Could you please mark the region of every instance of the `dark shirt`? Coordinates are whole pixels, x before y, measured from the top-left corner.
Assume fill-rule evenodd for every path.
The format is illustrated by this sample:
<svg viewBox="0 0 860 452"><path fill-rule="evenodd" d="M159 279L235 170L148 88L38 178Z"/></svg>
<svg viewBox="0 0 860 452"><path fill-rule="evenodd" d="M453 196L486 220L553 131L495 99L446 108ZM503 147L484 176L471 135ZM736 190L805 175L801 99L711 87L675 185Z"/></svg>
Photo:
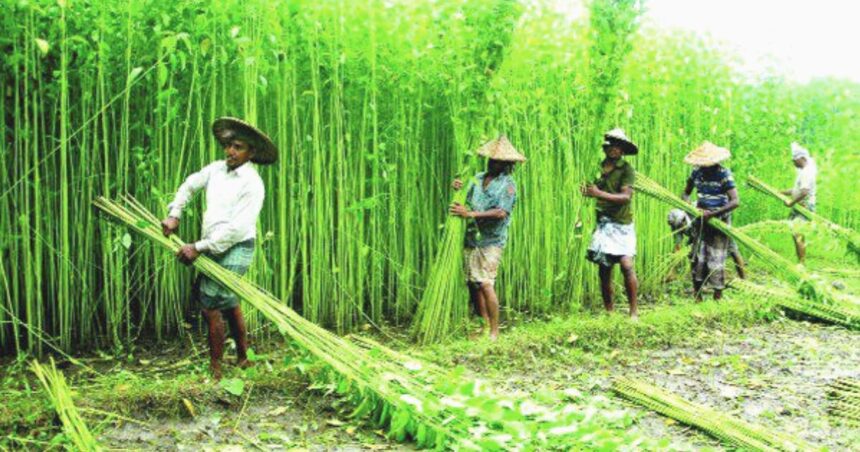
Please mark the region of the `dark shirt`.
<svg viewBox="0 0 860 452"><path fill-rule="evenodd" d="M621 193L623 188L628 186L632 187L635 180L635 171L630 163L622 159L618 160L609 172L604 173L604 166L611 163L608 159L601 162L601 176L595 181L595 185L601 190L613 194L617 194ZM631 203L618 204L604 200L598 199L596 203L597 213L598 218L604 217L615 223L626 224L631 224L633 221L633 216Z"/></svg>
<svg viewBox="0 0 860 452"><path fill-rule="evenodd" d="M695 187L697 194L697 207L708 210L713 210L721 208L729 203L728 191L736 187L731 171L727 168L717 165L707 167L699 167L693 170L688 180Z"/></svg>

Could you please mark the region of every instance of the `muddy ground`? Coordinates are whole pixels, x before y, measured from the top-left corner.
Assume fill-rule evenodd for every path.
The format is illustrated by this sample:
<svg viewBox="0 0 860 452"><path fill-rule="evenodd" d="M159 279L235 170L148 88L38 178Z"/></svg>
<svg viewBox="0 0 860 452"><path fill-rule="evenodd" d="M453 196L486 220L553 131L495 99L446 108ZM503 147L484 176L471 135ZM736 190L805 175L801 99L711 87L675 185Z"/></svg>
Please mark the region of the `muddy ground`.
<svg viewBox="0 0 860 452"><path fill-rule="evenodd" d="M487 366L486 360L466 354L448 357L483 375L497 390L519 393L574 387L597 396L609 396L620 406L630 406L612 397L609 388L611 376L623 375L644 380L668 389L690 400L784 432L789 432L832 450L860 450L860 431L834 422L827 414L826 385L838 377L860 377L860 351L857 334L835 327L785 319L778 320L729 333L716 330L707 337L691 337L691 346L644 350L624 350L557 359L550 353L539 357L539 366L532 361L511 362L509 366ZM221 450L261 448L267 450L287 450L295 448L315 450L402 450L411 447L389 442L382 433L364 425L354 425L332 404L335 400L307 390L299 377L287 388L246 391L239 399L221 396L195 407L197 417L148 417L141 412L135 418L146 419L147 425L125 422L97 426L100 440L110 447L153 450ZM677 448L724 450L720 443L695 430L648 411L636 409L640 416L635 429L652 437L670 437ZM210 390L219 394L220 388L213 385Z"/></svg>

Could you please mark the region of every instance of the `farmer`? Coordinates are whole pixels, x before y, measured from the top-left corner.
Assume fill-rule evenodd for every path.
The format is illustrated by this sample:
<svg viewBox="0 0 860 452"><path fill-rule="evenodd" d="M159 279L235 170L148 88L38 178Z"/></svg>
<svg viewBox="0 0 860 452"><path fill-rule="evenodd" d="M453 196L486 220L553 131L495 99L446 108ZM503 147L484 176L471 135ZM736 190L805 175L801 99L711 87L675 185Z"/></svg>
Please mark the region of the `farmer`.
<svg viewBox="0 0 860 452"><path fill-rule="evenodd" d="M687 181L686 187L682 196L684 200L688 200L694 188L697 193L697 206L702 215L691 226L691 257L693 284L696 300L701 301L703 288L706 282L714 289L714 300L720 300L725 286L725 277L724 273L725 261L731 246L731 239L722 232L710 226L707 222L712 218L717 218L727 223L731 222L730 213L740 205L736 187L731 171L720 164L731 156L729 150L706 142L686 156L684 162L695 166Z"/></svg>
<svg viewBox="0 0 860 452"><path fill-rule="evenodd" d="M469 187L466 197L466 205L455 203L450 206L450 214L467 219L475 219L468 222L465 237L464 265L470 296L470 301L486 322L481 331L482 336L487 323L490 327L489 338L496 341L499 333L499 302L494 287L497 271L507 239L507 233L516 199L516 184L511 175L516 162L523 162L527 159L516 150L505 135L486 143L477 150L477 154L488 158L487 170L476 175ZM454 179L453 188L458 191L464 185L460 179Z"/></svg>
<svg viewBox="0 0 860 452"><path fill-rule="evenodd" d="M673 234L675 246L673 251L678 252L681 248L685 238L690 238L691 234L691 227L693 223L689 215L682 209L671 209L667 217L667 222ZM737 273L739 278L745 279L745 263L736 243L733 239L729 238L730 242L728 251L734 262Z"/></svg>
<svg viewBox="0 0 860 452"><path fill-rule="evenodd" d="M189 266L201 254L206 254L222 266L240 275L244 274L252 262L257 219L263 204L266 190L254 164L271 164L277 160L277 149L268 136L244 121L228 117L216 119L212 126L215 138L224 149L225 159L214 162L188 177L179 188L174 199L169 205L169 216L162 222L163 232L167 237L178 229L182 210L197 191L205 190L207 208L203 214L201 239L183 246L176 254L180 261ZM208 338L212 376L217 382L221 377L221 364L225 335L222 316L226 318L237 348L237 362L240 367L248 367L246 327L236 295L201 273L195 284L195 294L202 307L202 313L208 325Z"/></svg>
<svg viewBox="0 0 860 452"><path fill-rule="evenodd" d="M794 141L791 145L792 159L797 172L794 187L790 190L782 191L783 194L790 197L785 204L788 208L799 204L814 212L816 200L816 188L817 166L809 151ZM793 235L797 257L801 264L805 263L806 249L805 237L797 231ZM797 220L801 221L806 219L798 211L792 210L789 218L793 221Z"/></svg>
<svg viewBox="0 0 860 452"><path fill-rule="evenodd" d="M615 128L605 134L602 146L605 157L601 164L601 175L594 183L581 186L581 192L584 196L596 198L597 218L597 225L587 252L587 259L598 265L602 298L606 310L611 313L614 309L612 279L612 272L615 264L620 264L629 303L629 314L632 319L638 319L637 300L638 281L634 268L634 257L636 253L636 240L631 202L635 177L635 171L631 164L623 159L624 155L638 155L638 147L627 138L623 130Z"/></svg>

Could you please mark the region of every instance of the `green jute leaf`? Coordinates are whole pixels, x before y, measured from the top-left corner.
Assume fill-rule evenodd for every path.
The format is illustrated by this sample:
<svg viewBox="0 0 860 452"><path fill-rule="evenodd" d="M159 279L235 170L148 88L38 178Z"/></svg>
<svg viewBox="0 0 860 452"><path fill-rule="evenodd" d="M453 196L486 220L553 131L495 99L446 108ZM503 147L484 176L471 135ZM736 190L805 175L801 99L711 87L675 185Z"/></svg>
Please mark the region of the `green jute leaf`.
<svg viewBox="0 0 860 452"><path fill-rule="evenodd" d="M221 381L218 385L229 393L236 396L241 396L244 391L245 384L243 380L236 378L232 378L230 379L226 379Z"/></svg>

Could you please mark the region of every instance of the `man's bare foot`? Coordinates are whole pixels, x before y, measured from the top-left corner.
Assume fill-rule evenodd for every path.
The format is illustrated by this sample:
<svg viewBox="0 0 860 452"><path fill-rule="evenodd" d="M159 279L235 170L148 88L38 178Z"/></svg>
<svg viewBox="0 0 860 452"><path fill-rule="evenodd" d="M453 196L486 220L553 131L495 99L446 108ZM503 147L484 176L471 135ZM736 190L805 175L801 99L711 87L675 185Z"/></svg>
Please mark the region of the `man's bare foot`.
<svg viewBox="0 0 860 452"><path fill-rule="evenodd" d="M220 366L220 365L216 366L213 366L211 370L212 376L213 381L216 383L220 381L222 377L222 372Z"/></svg>
<svg viewBox="0 0 860 452"><path fill-rule="evenodd" d="M638 314L639 313L635 311L630 313L630 319L633 321L638 321L639 317Z"/></svg>
<svg viewBox="0 0 860 452"><path fill-rule="evenodd" d="M489 339L492 341L496 341L498 338L498 333L497 331L495 332L491 332L489 335Z"/></svg>
<svg viewBox="0 0 860 452"><path fill-rule="evenodd" d="M254 366L254 364L248 360L244 359L237 362L237 366L242 369L246 369Z"/></svg>

